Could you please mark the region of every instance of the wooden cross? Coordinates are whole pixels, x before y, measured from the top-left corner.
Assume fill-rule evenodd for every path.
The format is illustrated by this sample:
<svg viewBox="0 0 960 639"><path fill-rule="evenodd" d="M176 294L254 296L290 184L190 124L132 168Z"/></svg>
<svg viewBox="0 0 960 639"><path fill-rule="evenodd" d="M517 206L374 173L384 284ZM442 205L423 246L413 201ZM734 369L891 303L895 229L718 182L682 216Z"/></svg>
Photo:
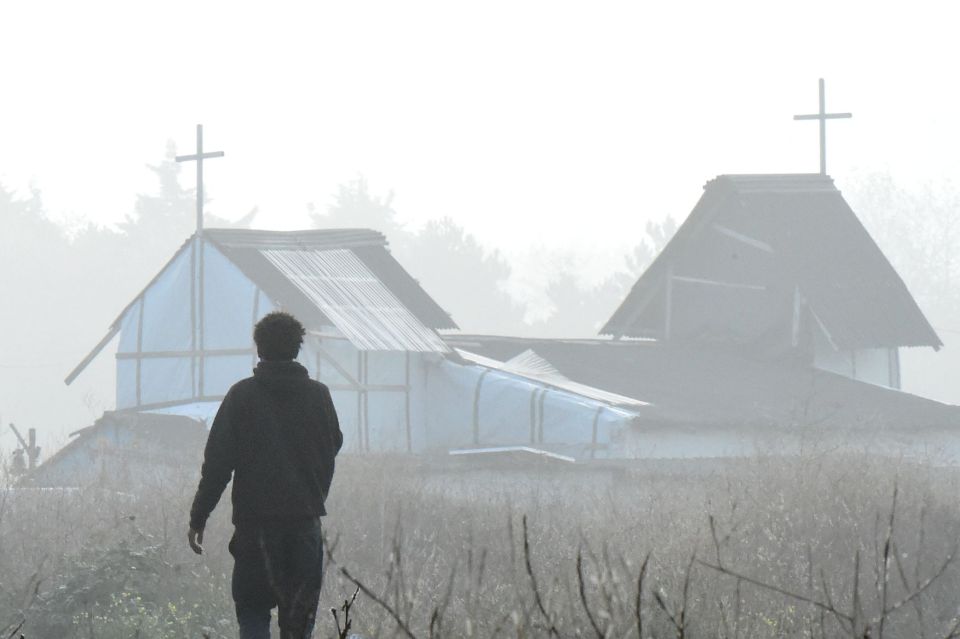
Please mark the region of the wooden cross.
<svg viewBox="0 0 960 639"><path fill-rule="evenodd" d="M197 201L196 210L197 224L196 239L193 243L193 253L191 261L191 349L193 353L191 365L192 391L195 398L204 396L204 290L205 278L204 274L203 225L203 160L225 156L223 152L210 152L204 153L202 125L197 124L197 145L195 154L175 157L176 162L197 161ZM194 363L199 355L199 372Z"/></svg>
<svg viewBox="0 0 960 639"><path fill-rule="evenodd" d="M203 153L203 138L202 125L198 123L197 128L197 149L194 155L175 156L176 162L197 161L197 187L196 185L197 199L196 213L197 221L197 235L201 234L203 227L203 160L208 159L216 158L225 156L223 151Z"/></svg>
<svg viewBox="0 0 960 639"><path fill-rule="evenodd" d="M825 92L824 81L821 77L819 80L819 113L815 114L799 115L794 115L794 120L819 120L820 146L820 175L826 175L826 120L831 119L852 118L852 113L826 113L825 104Z"/></svg>

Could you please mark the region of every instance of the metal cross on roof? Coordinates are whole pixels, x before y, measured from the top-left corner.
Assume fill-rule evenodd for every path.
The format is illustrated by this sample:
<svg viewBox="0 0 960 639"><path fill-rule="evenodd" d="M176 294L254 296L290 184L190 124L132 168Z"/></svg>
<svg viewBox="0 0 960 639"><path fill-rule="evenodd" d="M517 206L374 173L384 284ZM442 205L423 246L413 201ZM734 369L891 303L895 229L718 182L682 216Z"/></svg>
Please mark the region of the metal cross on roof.
<svg viewBox="0 0 960 639"><path fill-rule="evenodd" d="M197 231L198 235L202 233L203 225L203 160L208 159L216 158L225 156L223 151L203 153L203 139L202 124L197 124L197 149L195 154L174 157L177 162L197 161L197 184L196 188L197 198L196 212L197 222Z"/></svg>
<svg viewBox="0 0 960 639"><path fill-rule="evenodd" d="M819 120L820 146L820 175L826 175L826 120L831 119L852 118L852 113L826 113L825 104L825 88L824 81L821 77L819 80L819 113L815 114L799 115L794 115L794 120Z"/></svg>

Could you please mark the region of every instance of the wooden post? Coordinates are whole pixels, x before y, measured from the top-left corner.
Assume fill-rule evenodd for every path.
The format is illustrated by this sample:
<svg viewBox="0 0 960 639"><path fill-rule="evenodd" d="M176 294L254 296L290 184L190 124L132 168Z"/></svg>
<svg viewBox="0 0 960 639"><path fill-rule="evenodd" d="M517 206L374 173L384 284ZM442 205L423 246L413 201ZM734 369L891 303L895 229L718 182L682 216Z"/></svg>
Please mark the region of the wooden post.
<svg viewBox="0 0 960 639"><path fill-rule="evenodd" d="M411 413L411 399L410 395L411 387L411 360L410 351L405 351L405 422L406 432L407 452L412 454L412 436Z"/></svg>
<svg viewBox="0 0 960 639"><path fill-rule="evenodd" d="M670 341L672 330L673 284L673 263L668 263L667 267L665 297L664 341Z"/></svg>
<svg viewBox="0 0 960 639"><path fill-rule="evenodd" d="M538 406L537 401L541 389L535 387L531 395L530 404L530 443L532 444L536 443L536 436L538 420Z"/></svg>
<svg viewBox="0 0 960 639"><path fill-rule="evenodd" d="M357 354L357 391L357 420L358 450L364 452L364 440L363 417L362 412L363 408L362 389L363 380L362 373L362 353L358 349Z"/></svg>
<svg viewBox="0 0 960 639"><path fill-rule="evenodd" d="M800 342L802 298L799 287L799 285L797 285L794 292L793 305L792 327L791 336L791 343L794 348L798 347Z"/></svg>
<svg viewBox="0 0 960 639"><path fill-rule="evenodd" d="M28 458L28 469L33 471L39 458L41 449L36 444L36 431L33 427L28 430L28 441L25 441L21 434L14 424L10 422L9 426L25 452Z"/></svg>
<svg viewBox="0 0 960 639"><path fill-rule="evenodd" d="M367 388L369 380L368 377L368 352L363 351L363 375L361 380L363 399L363 409L364 429L365 445L366 451L370 453L370 435L369 430L370 426L369 413L369 397Z"/></svg>
<svg viewBox="0 0 960 639"><path fill-rule="evenodd" d="M31 427L28 431L28 470L34 470L39 457L40 451L36 444L36 429Z"/></svg>
<svg viewBox="0 0 960 639"><path fill-rule="evenodd" d="M191 242L191 271L190 298L191 350L190 362L191 364L191 395L194 399L198 396L197 377L196 369L197 363L196 357L197 349L197 299L196 290L197 256L196 243L199 239L195 236Z"/></svg>
<svg viewBox="0 0 960 639"><path fill-rule="evenodd" d="M591 459L595 459L598 445L598 430L599 420L604 408L601 404L597 409L594 416L592 424L591 456Z"/></svg>
<svg viewBox="0 0 960 639"><path fill-rule="evenodd" d="M141 297L139 303L137 335L137 341L136 346L138 356L136 360L136 406L142 406L142 372L143 332L145 297L145 292Z"/></svg>
<svg viewBox="0 0 960 639"><path fill-rule="evenodd" d="M479 445L480 441L480 407L481 391L484 379L491 369L486 369L479 375L475 389L473 405L472 425L473 439L474 445Z"/></svg>

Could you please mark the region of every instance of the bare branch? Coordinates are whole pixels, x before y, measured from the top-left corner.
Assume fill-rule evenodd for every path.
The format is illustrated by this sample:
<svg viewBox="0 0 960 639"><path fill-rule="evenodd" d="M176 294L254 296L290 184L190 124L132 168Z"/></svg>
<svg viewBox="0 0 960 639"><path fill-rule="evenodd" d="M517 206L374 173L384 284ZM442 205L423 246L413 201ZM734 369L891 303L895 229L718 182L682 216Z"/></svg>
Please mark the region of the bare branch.
<svg viewBox="0 0 960 639"><path fill-rule="evenodd" d="M668 605L664 598L663 594L659 591L654 591L654 597L657 604L667 616L677 632L678 637L682 637L683 632L683 628L680 622L676 617L674 613L670 610Z"/></svg>
<svg viewBox="0 0 960 639"><path fill-rule="evenodd" d="M409 639L416 639L416 637L399 615L390 605L379 597L363 584L352 576L346 568L341 567L340 571L343 576L352 583L369 598L379 605L392 617L399 627Z"/></svg>
<svg viewBox="0 0 960 639"><path fill-rule="evenodd" d="M635 606L635 614L637 625L638 639L643 639L642 600L643 586L651 554L649 551L643 560L639 573L637 587L637 592Z"/></svg>
<svg viewBox="0 0 960 639"><path fill-rule="evenodd" d="M697 563L721 573L741 580L742 581L761 588L772 591L802 602L806 603L830 613L852 624L853 618L849 615L838 610L831 604L822 602L813 598L790 591L784 589L774 585L766 583L734 571L730 569L705 562L697 559Z"/></svg>
<svg viewBox="0 0 960 639"><path fill-rule="evenodd" d="M532 586L536 607L549 625L548 629L549 635L559 637L559 633L545 607L540 593L539 588L532 566L529 543L527 519L525 514L522 519L523 535L523 545L525 565Z"/></svg>
<svg viewBox="0 0 960 639"><path fill-rule="evenodd" d="M884 544L883 553L883 561L881 575L881 609L882 613L879 621L878 630L878 639L883 639L886 616L888 589L890 558L892 539L894 530L898 491L898 486L895 480L894 484L892 502Z"/></svg>
<svg viewBox="0 0 960 639"><path fill-rule="evenodd" d="M882 614L888 615L894 612L906 604L911 602L922 594L935 582L944 574L946 570L956 557L957 548L956 544L936 572L918 586L916 590L888 608Z"/></svg>
<svg viewBox="0 0 960 639"><path fill-rule="evenodd" d="M340 609L344 612L344 623L341 629L337 608L331 608L330 611L334 618L338 634L338 639L348 639L352 625L352 621L350 618L350 611L360 591L358 586L350 599L345 599Z"/></svg>
<svg viewBox="0 0 960 639"><path fill-rule="evenodd" d="M588 620L594 631L599 639L604 639L605 633L601 630L590 609L585 590L585 585L582 564L582 551L578 549L576 564L580 599L587 616Z"/></svg>

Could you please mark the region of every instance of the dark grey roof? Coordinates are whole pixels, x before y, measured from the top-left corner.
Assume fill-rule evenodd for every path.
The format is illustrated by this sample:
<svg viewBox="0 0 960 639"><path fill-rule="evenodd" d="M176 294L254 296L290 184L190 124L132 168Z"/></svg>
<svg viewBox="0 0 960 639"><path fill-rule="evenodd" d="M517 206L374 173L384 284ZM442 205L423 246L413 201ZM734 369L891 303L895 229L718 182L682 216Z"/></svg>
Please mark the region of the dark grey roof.
<svg viewBox="0 0 960 639"><path fill-rule="evenodd" d="M905 285L827 175L804 175L723 175L707 183L704 194L674 238L641 277L601 331L605 335L663 337L668 279L678 283L670 287L672 335L681 339L707 337L721 341L771 344L789 340L795 292L798 286L810 321L821 325L838 349L907 346L931 346L938 349L942 344ZM697 279L737 284L731 287L698 284Z"/></svg>
<svg viewBox="0 0 960 639"><path fill-rule="evenodd" d="M570 380L650 403L646 407L633 408L647 424L748 427L753 426L800 426L814 423L829 427L912 430L917 428L960 429L960 408L852 379L793 362L767 361L743 356L735 349L714 345L687 345L650 341L618 340L566 340L467 335L451 335L444 337L449 345L504 362L527 350L532 350Z"/></svg>

